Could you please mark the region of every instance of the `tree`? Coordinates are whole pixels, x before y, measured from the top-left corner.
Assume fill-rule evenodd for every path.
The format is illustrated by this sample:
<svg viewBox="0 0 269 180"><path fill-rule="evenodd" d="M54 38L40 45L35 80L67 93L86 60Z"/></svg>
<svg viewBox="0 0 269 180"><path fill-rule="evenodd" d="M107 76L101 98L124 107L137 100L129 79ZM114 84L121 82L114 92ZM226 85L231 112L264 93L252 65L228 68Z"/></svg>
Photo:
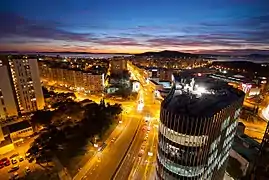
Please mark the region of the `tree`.
<svg viewBox="0 0 269 180"><path fill-rule="evenodd" d="M56 93L52 91L49 91L46 87L42 86L42 90L43 92L44 98L48 98L52 96L56 95Z"/></svg>
<svg viewBox="0 0 269 180"><path fill-rule="evenodd" d="M107 112L109 112L111 116L112 114L112 117L114 117L120 114L121 114L122 110L122 108L120 104L117 103L113 105L108 104L107 109L106 108Z"/></svg>
<svg viewBox="0 0 269 180"><path fill-rule="evenodd" d="M66 140L64 132L56 127L57 126L49 125L47 129L38 136L31 145L27 152L28 153L31 155L29 156L33 158L37 161L35 162L43 167L42 164L43 163L48 163L51 159L54 154L57 150L60 144L61 146L65 141Z"/></svg>
<svg viewBox="0 0 269 180"><path fill-rule="evenodd" d="M39 110L35 112L33 116L32 116L30 121L35 130L36 129L40 126L49 126L47 125L51 124L52 116L53 116L53 112L49 111L45 111Z"/></svg>

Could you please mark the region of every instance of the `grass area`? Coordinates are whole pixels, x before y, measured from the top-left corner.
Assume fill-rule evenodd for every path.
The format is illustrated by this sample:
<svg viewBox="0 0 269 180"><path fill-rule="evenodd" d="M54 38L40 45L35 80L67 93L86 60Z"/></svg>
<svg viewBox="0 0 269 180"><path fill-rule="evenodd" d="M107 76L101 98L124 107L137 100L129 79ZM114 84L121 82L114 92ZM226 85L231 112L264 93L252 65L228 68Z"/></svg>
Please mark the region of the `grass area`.
<svg viewBox="0 0 269 180"><path fill-rule="evenodd" d="M101 138L102 139L100 140L104 142L110 135L114 130L118 124L119 123L113 122L111 125L102 136Z"/></svg>
<svg viewBox="0 0 269 180"><path fill-rule="evenodd" d="M91 158L95 153L96 152L96 148L94 148L92 142L91 144L90 139L86 139L83 137L77 137L79 136L75 137L69 141L67 147L62 151L57 153L57 156L64 167L66 167L70 175L73 177L76 175L79 170L79 168L82 168ZM109 127L101 138L103 142L104 141L108 138L118 124L115 122Z"/></svg>

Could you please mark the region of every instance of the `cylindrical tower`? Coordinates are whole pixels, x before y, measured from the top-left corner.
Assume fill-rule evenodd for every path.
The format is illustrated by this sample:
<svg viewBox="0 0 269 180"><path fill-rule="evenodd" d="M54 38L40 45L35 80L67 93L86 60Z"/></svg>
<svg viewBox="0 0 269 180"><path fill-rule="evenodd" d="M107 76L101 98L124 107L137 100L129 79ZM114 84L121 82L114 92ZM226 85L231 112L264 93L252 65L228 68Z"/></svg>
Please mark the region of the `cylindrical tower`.
<svg viewBox="0 0 269 180"><path fill-rule="evenodd" d="M211 179L218 180L223 178L226 167L226 162L236 129L238 116L243 103L244 95L242 91L233 88L225 83L217 81L211 78L199 77L195 78L190 75L180 75L178 80L175 80L173 89L167 97L162 103L161 108L159 131L159 138L157 158L157 168L156 179L161 180L174 180L178 179L191 180L207 180Z"/></svg>

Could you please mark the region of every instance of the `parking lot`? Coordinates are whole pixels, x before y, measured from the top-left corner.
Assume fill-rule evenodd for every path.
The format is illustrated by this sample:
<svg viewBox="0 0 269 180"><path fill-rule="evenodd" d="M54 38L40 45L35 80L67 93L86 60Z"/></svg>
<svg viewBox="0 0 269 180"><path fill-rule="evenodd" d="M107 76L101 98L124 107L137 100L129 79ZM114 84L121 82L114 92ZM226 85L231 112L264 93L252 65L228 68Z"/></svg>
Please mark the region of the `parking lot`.
<svg viewBox="0 0 269 180"><path fill-rule="evenodd" d="M15 150L12 151L7 153L0 156L0 159L6 158L10 161L10 165L6 164L0 170L0 179L3 180L7 180L11 178L17 172L20 179L26 175L25 170L26 172L26 167L30 167L29 168L31 172L29 172L28 176L31 176L31 173L37 170L42 168L34 162L34 161L30 163L25 157L25 155L30 145L33 140L33 138L29 138L29 139L24 140L24 142L16 145ZM12 169L13 166L17 166L18 164L19 168L19 169L12 172L8 172ZM16 156L12 158L9 158L15 155L16 153ZM14 160L12 164L12 159L16 160L15 161ZM20 157L22 158L20 162ZM14 162L17 161L16 163Z"/></svg>
<svg viewBox="0 0 269 180"><path fill-rule="evenodd" d="M22 178L23 177L26 175L26 167L29 167L30 171L32 171L40 167L36 167L39 166L34 163L35 162L29 163L28 160L23 157L23 161L20 162L19 160L19 156L16 157L12 159L16 159L17 163L13 165L10 159L10 165L8 166L3 167L0 171L0 179L2 180L9 179L13 179L10 177L12 177L17 173L18 173L18 177ZM19 166L19 169L12 172L8 172L15 166ZM31 174L31 172L29 172L28 176L32 175Z"/></svg>

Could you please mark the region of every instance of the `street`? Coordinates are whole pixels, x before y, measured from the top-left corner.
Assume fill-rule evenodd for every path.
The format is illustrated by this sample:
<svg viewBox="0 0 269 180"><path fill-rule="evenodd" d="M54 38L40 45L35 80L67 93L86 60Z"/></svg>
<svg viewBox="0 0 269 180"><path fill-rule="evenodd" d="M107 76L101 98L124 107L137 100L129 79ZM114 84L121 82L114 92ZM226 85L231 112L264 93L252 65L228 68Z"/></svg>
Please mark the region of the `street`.
<svg viewBox="0 0 269 180"><path fill-rule="evenodd" d="M126 113L123 114L123 121L112 133L106 141L107 146L100 152L96 151L96 153L73 178L74 180L85 179L111 179L112 177L115 179L121 179L128 178L131 171L133 171L134 166L141 147L144 144L146 151L153 152L153 157L143 156L143 159L148 159L148 164L147 171L143 172L142 177L145 173L148 177L152 171L150 163L154 161L154 157L156 154L156 148L157 130L159 116L160 102L154 99L152 88L137 71L131 68L130 71L135 74L136 80L140 81L142 85L138 98L138 102L125 102L121 103ZM80 94L76 94L77 98L81 100L87 98ZM97 102L100 98L97 97L92 99ZM148 123L145 123L145 118L149 118ZM140 109L141 101L143 105L142 109ZM109 100L106 102L114 102L113 100ZM137 105L130 106L134 103ZM145 131L141 130L146 127ZM115 138L114 142L110 141ZM148 128L152 130L147 131Z"/></svg>
<svg viewBox="0 0 269 180"><path fill-rule="evenodd" d="M156 100L152 91L153 88L147 83L139 72L134 69L131 69L136 79L140 81L143 87L142 92L144 103L143 115L144 117L144 122L140 129L140 133L136 136L134 141L118 171L116 173L115 180L130 179L154 179L155 161L157 147L158 125L160 110L160 101Z"/></svg>
<svg viewBox="0 0 269 180"><path fill-rule="evenodd" d="M102 151L101 152L97 152L95 156L87 163L73 179L76 180L83 179L110 179L118 166L135 133L141 120L140 115L137 115L137 117L122 118L124 119L122 124L115 130L107 140L105 143L108 144L106 148ZM113 138L117 139L113 142L111 142L111 141ZM135 113L135 109L134 112L132 113Z"/></svg>

